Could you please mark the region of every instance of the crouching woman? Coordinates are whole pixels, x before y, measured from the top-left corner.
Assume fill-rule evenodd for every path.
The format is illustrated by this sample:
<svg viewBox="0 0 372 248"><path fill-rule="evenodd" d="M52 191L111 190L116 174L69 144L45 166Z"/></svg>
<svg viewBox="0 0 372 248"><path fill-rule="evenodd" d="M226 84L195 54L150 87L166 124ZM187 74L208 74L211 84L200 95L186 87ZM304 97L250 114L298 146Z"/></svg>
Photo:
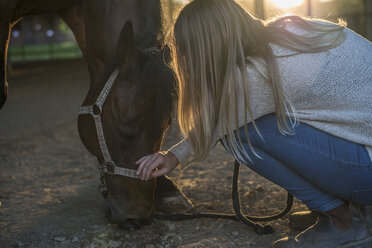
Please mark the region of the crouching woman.
<svg viewBox="0 0 372 248"><path fill-rule="evenodd" d="M310 20L295 16L281 17L269 22L256 19L233 0L196 0L184 7L176 21L170 46L173 58L172 66L178 82L178 121L185 139L167 151L148 155L138 160L138 173L145 180L168 173L179 164L185 166L194 161L199 161L205 158L216 142L221 141L227 150L237 159L259 174L285 189L304 202L309 209L325 213L315 224L295 237L287 237L275 242L274 247L340 247L354 245L360 247L372 240L362 206L372 204L372 43L342 25L320 20Z"/></svg>

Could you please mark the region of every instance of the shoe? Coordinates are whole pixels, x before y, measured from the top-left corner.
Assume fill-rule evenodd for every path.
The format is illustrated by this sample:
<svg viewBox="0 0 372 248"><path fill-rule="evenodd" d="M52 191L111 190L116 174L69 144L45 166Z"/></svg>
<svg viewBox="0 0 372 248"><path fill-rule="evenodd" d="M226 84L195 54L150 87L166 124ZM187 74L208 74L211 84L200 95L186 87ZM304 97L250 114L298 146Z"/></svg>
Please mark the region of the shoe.
<svg viewBox="0 0 372 248"><path fill-rule="evenodd" d="M326 215L319 217L316 223L301 233L294 237L287 237L274 242L273 247L276 248L344 248L372 248L372 236L369 231L365 217L357 206L350 204L350 209L352 216L352 225L350 229L344 232L336 229L334 227L330 217Z"/></svg>

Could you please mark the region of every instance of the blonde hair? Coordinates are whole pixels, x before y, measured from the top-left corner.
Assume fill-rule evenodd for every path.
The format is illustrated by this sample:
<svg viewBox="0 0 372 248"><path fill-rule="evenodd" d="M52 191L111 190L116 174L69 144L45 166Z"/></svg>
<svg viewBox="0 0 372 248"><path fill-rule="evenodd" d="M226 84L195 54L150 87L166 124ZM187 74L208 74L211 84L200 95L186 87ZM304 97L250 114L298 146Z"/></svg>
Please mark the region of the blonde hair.
<svg viewBox="0 0 372 248"><path fill-rule="evenodd" d="M195 0L183 8L178 17L174 26L169 44L172 56L172 65L178 84L178 120L181 131L187 137L194 152L194 160L201 160L207 156L211 148L218 122L221 130L226 136L232 150L235 154L245 154L240 137L235 141L234 130L238 129L238 92L242 91L245 109L244 114L246 124L249 119L257 130L249 103L249 99L247 90L249 82L246 74L247 56L262 58L267 69L267 77L272 88L276 110L276 116L279 129L282 133L290 133L293 128L293 121L289 119L288 114L294 111L286 97L281 85L277 62L269 44L273 43L300 53L306 53L321 52L340 45L345 39L342 25L332 25L314 20L307 20L298 16L291 16L281 17L265 23L251 15L233 0ZM284 28L289 21L313 35L297 35ZM247 123L244 127L248 142L252 150L247 129Z"/></svg>

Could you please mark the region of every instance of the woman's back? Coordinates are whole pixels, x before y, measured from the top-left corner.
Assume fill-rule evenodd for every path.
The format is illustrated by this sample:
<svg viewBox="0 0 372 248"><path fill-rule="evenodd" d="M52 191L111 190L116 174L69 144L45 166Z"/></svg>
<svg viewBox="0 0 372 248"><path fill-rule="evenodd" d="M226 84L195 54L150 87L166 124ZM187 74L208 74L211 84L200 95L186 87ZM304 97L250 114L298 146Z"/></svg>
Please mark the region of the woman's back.
<svg viewBox="0 0 372 248"><path fill-rule="evenodd" d="M276 56L282 85L287 96L296 111L296 116L303 122L333 135L372 147L372 43L345 27L346 41L340 46L320 53L303 53L297 54L293 51L271 44L273 51ZM264 67L259 59L250 59L254 66L248 66L248 75L251 86L249 86L253 114L254 118L258 118L270 112L275 111L270 85L263 82ZM294 24L289 23L287 29L294 33L303 34L304 31L300 29ZM263 73L258 73L254 68ZM239 122L243 122L242 117ZM370 155L372 156L370 147Z"/></svg>

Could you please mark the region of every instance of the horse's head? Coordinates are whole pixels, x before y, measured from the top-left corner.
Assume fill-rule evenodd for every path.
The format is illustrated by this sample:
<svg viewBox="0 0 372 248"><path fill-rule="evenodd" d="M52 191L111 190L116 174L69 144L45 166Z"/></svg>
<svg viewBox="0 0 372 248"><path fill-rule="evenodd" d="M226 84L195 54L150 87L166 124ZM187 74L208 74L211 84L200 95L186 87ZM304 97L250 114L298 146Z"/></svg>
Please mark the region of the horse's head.
<svg viewBox="0 0 372 248"><path fill-rule="evenodd" d="M96 99L108 78L116 68L119 73L102 107L102 124L104 136L107 145L107 149L113 161L119 166L135 170L138 169L134 162L143 156L160 149L163 133L170 123L172 106L172 94L174 90L174 80L171 72L164 60L164 52L153 49L139 50L135 44L132 24L128 21L121 30L115 61L112 65L107 67L103 77L100 89L90 91L88 98ZM132 219L146 219L151 215L154 203L155 180L145 181L128 177L106 174L105 179L108 192L106 200L108 214L112 221L123 223ZM96 128L93 118L88 115L80 115L78 125L81 138L84 144L91 153L97 157L100 163L105 162L99 145Z"/></svg>

